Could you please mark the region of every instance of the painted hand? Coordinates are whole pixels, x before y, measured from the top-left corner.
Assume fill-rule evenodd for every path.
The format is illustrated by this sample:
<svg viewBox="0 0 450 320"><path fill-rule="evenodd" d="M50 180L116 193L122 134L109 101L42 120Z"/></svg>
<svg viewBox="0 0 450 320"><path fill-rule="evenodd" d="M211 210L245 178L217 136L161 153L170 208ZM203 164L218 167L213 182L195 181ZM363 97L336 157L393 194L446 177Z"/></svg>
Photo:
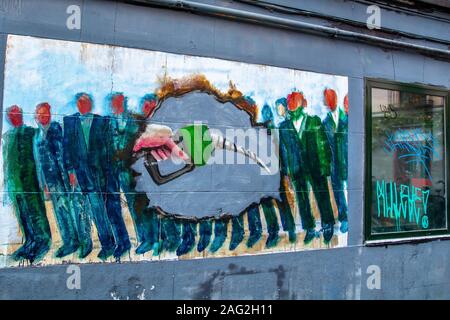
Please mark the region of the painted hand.
<svg viewBox="0 0 450 320"><path fill-rule="evenodd" d="M77 181L76 177L74 173L70 173L69 176L69 180L70 184L72 187L76 187L77 183Z"/></svg>
<svg viewBox="0 0 450 320"><path fill-rule="evenodd" d="M177 157L183 160L188 161L189 159L188 155L181 150L176 144L173 140L173 134L172 129L168 127L163 125L152 124L147 126L146 130L137 140L133 149L134 152L139 152L147 149L157 161L167 160L172 156Z"/></svg>

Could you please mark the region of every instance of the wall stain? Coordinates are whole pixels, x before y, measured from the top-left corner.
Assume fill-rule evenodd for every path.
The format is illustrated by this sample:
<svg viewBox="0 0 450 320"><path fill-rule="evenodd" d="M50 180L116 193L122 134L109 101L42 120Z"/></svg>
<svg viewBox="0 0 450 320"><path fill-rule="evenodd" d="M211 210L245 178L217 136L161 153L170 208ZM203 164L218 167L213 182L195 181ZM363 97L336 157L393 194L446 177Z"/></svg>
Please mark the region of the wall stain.
<svg viewBox="0 0 450 320"><path fill-rule="evenodd" d="M277 297L276 299L280 300L284 300L289 299L289 294L288 290L284 288L284 284L286 276L286 271L282 265L279 265L278 268L274 269L269 269L270 272L274 272L276 274L277 278Z"/></svg>
<svg viewBox="0 0 450 320"><path fill-rule="evenodd" d="M196 293L194 294L193 299L196 300L211 300L212 295L214 292L214 284L218 278L218 281L222 282L226 274L224 271L217 270L219 271L214 272L209 279L199 285L199 287Z"/></svg>
<svg viewBox="0 0 450 320"><path fill-rule="evenodd" d="M133 276L127 279L126 284L113 286L113 287L110 291L110 295L113 300L145 300L145 295L146 289L141 283L139 277Z"/></svg>
<svg viewBox="0 0 450 320"><path fill-rule="evenodd" d="M280 300L289 299L296 299L295 293L289 296L289 290L285 288L285 284L286 272L285 268L281 264L276 268L268 269L267 271L263 271L251 269L247 269L246 267L239 267L237 264L231 263L228 266L228 270L224 271L218 270L211 275L210 278L203 282L199 285L197 290L193 297L195 299L209 300L212 298L213 294L217 292L217 287L215 284L219 283L223 283L224 279L228 276L245 275L249 275L269 272L270 273L275 273L277 279L276 283L277 289L277 295L276 299Z"/></svg>

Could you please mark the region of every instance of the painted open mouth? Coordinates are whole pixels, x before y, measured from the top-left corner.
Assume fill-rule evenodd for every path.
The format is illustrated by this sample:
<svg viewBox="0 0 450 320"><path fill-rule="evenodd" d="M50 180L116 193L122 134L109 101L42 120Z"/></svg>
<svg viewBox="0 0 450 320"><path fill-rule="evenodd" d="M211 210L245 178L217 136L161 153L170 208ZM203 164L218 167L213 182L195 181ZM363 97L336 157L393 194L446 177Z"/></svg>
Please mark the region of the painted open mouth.
<svg viewBox="0 0 450 320"><path fill-rule="evenodd" d="M200 92L190 92L178 97L171 97L163 101L150 119L134 145L134 156L141 159L138 170L148 173L151 182L142 183L138 188L148 193L151 204L167 214L176 214L186 217L203 218L225 214L237 216L253 203L258 203L263 196L276 197L279 186L279 176L269 168L267 156L265 160L257 154L258 150L276 150L270 135L264 132L264 141L260 141L259 127L254 125L248 114L229 102L224 103L217 100L213 95ZM248 185L254 182L265 187L258 192L252 192ZM238 123L241 129L231 135L229 130ZM272 144L270 148L260 148L261 143ZM231 197L234 201L228 201Z"/></svg>

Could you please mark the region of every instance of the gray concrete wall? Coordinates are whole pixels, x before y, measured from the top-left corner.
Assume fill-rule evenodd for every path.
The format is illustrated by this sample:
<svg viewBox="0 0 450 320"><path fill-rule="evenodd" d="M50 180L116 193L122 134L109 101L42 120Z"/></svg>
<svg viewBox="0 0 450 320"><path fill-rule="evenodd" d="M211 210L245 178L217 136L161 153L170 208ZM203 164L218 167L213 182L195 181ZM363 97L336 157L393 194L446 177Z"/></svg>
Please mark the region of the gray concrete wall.
<svg viewBox="0 0 450 320"><path fill-rule="evenodd" d="M232 298L289 299L334 298L338 299L427 298L450 298L450 241L435 240L427 243L394 245L379 247L365 247L363 241L364 167L364 78L380 78L405 82L429 84L450 88L450 63L416 54L383 49L373 46L272 28L161 9L147 8L112 1L82 0L0 0L0 46L3 60L5 40L8 33L115 45L219 58L348 76L350 109L349 147L349 244L346 248L244 257L210 259L190 261L81 265L81 290L68 290L66 286L66 266L19 268L0 270L0 299L87 299L136 298L144 292L147 299L221 299ZM382 20L391 28L448 40L450 36L450 26L448 22L387 11L382 11ZM364 22L366 6L351 1L318 0L301 2L308 9ZM73 3L82 6L82 30L67 30L66 25L66 8ZM367 268L371 265L379 265L381 272L381 290L367 289ZM261 10L228 1L207 1L203 2L257 11ZM281 0L277 3L301 6L295 1ZM330 25L327 21L303 18L305 20Z"/></svg>

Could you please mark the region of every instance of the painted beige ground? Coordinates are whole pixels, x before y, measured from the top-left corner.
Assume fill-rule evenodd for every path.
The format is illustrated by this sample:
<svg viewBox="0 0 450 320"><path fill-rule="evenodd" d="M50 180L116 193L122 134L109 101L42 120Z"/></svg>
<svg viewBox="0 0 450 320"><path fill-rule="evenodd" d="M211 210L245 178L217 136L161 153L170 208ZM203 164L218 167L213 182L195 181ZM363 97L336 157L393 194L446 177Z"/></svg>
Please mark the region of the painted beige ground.
<svg viewBox="0 0 450 320"><path fill-rule="evenodd" d="M251 248L247 248L246 243L249 236L247 213L244 216L244 224L245 234L244 239L234 251L228 250L231 237L231 223L228 224L228 235L221 249L214 253L209 252L208 249L201 253L197 252L196 247L189 253L178 258L175 253L164 252L158 256L153 256L151 251L143 255L138 255L133 252L137 246L136 235L130 213L129 213L124 195L122 195L123 211L123 215L132 244L132 248L130 253L122 257L121 262L129 262L186 259L191 259L236 256L261 254L329 248L347 246L347 234L341 234L335 227L335 235L332 240L328 245L324 244L322 238L316 238L309 245L304 245L303 240L306 233L302 231L299 213L296 207L292 208L297 228L297 240L294 244L289 242L287 233L282 231L280 216L277 208L277 219L280 226L280 239L277 246L269 249L265 248L267 236L266 230L267 230L265 218L261 207L260 214L263 230L263 237ZM48 265L70 263L101 263L97 256L100 250L100 245L94 223L92 227L93 251L84 259L79 259L76 253L65 257L61 259L55 257L55 253L61 245L61 239L53 211L52 205L50 201L46 201L47 216L50 223L52 238L52 244L51 248L44 258L34 265ZM21 243L15 243L8 246L2 245L0 252L7 252L6 267L23 266L29 265L26 261L16 262L8 256L20 247ZM312 190L310 193L311 205L318 228L320 225L320 217ZM330 183L329 187L334 214L337 222L337 209ZM290 203L294 202L294 193L290 190L288 197ZM115 262L115 258L111 258L105 262ZM196 244L199 238L197 229Z"/></svg>

